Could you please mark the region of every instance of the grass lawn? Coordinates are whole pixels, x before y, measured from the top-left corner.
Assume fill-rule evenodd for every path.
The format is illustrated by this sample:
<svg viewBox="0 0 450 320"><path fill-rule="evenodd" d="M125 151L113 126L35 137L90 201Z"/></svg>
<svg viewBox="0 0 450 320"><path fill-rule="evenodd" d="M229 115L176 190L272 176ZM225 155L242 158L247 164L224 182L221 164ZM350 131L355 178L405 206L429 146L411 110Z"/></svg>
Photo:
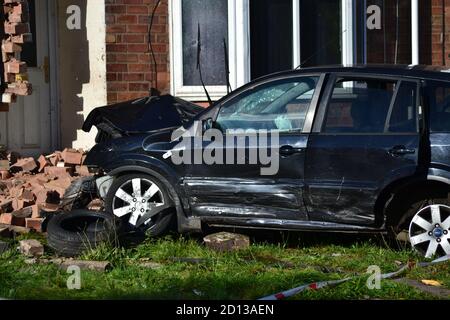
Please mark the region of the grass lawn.
<svg viewBox="0 0 450 320"><path fill-rule="evenodd" d="M320 236L316 234L267 232L252 233L253 245L248 249L233 253L218 253L203 247L201 237L171 236L157 240L147 239L136 247L113 249L106 246L84 254L81 259L89 260L110 261L112 268L108 272L81 271L81 290L68 290L66 284L70 275L53 265L34 264L28 265L23 257L13 249L0 256L0 297L12 299L208 299L255 299L304 284L317 281L341 279L353 275L360 275L356 279L333 288L305 292L294 297L301 300L315 299L439 299L411 287L388 280L382 281L380 290L367 289L367 268L372 265L378 265L384 273L398 270L401 262L424 261L411 250L396 251L386 246L378 239L336 235ZM424 279L436 280L442 283L444 288L450 289L450 262L436 266L408 271L402 276L420 281ZM159 263L163 266L155 271L138 265L146 261ZM179 261L175 258L195 258L202 259L199 264Z"/></svg>

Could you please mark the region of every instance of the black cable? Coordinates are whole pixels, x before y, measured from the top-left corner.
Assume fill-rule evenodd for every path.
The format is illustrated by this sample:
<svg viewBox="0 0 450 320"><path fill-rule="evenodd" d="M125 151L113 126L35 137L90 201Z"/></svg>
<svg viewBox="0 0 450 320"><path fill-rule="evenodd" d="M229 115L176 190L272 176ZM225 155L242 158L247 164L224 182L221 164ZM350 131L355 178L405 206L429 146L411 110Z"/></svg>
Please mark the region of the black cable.
<svg viewBox="0 0 450 320"><path fill-rule="evenodd" d="M158 0L156 4L153 9L152 14L150 18L150 22L148 34L149 40L148 38L149 47L152 57L154 66L155 86L156 91L158 91L158 74L156 57L153 48L152 35L152 31L154 19L157 10L162 0Z"/></svg>
<svg viewBox="0 0 450 320"><path fill-rule="evenodd" d="M197 50L197 68L199 72L200 80L208 100L210 106L214 105L213 104L211 98L207 89L205 83L203 79L201 64L201 36L200 23L198 23L198 31Z"/></svg>
<svg viewBox="0 0 450 320"><path fill-rule="evenodd" d="M223 40L224 53L225 65L226 78L227 90L227 94L229 94L232 90L230 82L230 76L229 61L227 45L225 37Z"/></svg>

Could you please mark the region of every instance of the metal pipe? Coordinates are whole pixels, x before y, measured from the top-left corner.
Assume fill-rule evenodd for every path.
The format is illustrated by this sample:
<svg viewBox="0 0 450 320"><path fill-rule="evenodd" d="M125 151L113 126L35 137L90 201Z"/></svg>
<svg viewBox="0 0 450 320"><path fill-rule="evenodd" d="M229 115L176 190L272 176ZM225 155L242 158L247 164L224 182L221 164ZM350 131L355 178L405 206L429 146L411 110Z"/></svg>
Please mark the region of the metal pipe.
<svg viewBox="0 0 450 320"><path fill-rule="evenodd" d="M420 60L419 55L420 51L419 46L419 0L411 0L411 28L412 42L411 40L412 48L412 65L416 65L420 64Z"/></svg>

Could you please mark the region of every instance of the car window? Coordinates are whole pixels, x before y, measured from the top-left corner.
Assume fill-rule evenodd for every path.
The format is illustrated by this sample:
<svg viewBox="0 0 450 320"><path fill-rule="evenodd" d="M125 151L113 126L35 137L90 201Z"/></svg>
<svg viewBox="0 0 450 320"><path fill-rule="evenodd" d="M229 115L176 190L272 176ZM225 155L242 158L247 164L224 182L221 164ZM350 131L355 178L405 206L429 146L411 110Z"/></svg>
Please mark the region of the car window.
<svg viewBox="0 0 450 320"><path fill-rule="evenodd" d="M239 96L227 103L220 109L215 125L223 131L236 129L273 130L282 132L295 131L301 131L304 126L305 119L313 97L319 77L303 77L277 81L262 85Z"/></svg>
<svg viewBox="0 0 450 320"><path fill-rule="evenodd" d="M434 82L427 86L426 90L427 96L429 100L428 103L430 107L430 132L450 132L450 84Z"/></svg>
<svg viewBox="0 0 450 320"><path fill-rule="evenodd" d="M326 133L382 133L385 131L386 121L397 83L395 81L366 79L349 79L341 78L336 81L332 95L327 110L324 126L322 131Z"/></svg>
<svg viewBox="0 0 450 320"><path fill-rule="evenodd" d="M386 132L395 133L418 133L417 110L417 84L412 82L402 82L398 90L397 97L392 110L392 113L386 128Z"/></svg>

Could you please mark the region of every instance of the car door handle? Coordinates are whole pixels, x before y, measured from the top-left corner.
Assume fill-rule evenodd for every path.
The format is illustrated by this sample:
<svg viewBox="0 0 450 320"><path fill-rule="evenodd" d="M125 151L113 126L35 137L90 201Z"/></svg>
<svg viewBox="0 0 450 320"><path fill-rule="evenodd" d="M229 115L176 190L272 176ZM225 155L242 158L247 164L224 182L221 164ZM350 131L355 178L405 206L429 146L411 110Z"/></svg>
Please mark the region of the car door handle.
<svg viewBox="0 0 450 320"><path fill-rule="evenodd" d="M410 154L415 154L416 152L416 150L414 149L409 149L404 146L397 146L389 150L389 154L393 155L394 156L400 156Z"/></svg>
<svg viewBox="0 0 450 320"><path fill-rule="evenodd" d="M291 146L282 146L280 149L280 155L283 156L291 156L295 154L303 153L304 152L304 148L295 148Z"/></svg>

